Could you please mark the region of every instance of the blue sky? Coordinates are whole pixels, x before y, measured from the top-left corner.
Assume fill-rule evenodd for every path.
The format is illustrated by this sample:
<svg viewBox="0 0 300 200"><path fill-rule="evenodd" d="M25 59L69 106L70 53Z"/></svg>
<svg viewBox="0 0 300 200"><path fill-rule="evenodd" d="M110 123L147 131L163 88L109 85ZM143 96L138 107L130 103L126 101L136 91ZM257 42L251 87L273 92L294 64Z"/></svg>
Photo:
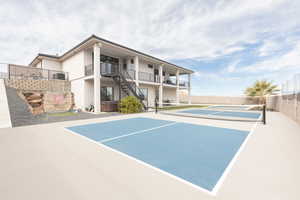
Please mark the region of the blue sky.
<svg viewBox="0 0 300 200"><path fill-rule="evenodd" d="M300 0L218 0L214 1L208 0L167 0L163 1L157 0L148 1L144 0L118 1L103 0L90 2L78 0L70 1L34 1L19 1L15 0L7 1L1 1L0 13L0 49L1 47L0 62L22 64L28 64L38 53L61 54L92 34L96 35L189 68L195 71L192 80L192 95L242 95L244 89L258 79L267 79L279 84L300 72Z"/></svg>

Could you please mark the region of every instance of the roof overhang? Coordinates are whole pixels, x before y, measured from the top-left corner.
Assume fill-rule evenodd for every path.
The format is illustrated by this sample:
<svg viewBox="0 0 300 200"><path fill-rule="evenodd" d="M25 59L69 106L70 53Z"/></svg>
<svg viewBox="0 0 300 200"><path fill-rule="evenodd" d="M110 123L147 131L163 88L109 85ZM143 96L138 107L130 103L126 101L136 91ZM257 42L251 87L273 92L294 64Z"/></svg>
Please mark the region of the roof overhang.
<svg viewBox="0 0 300 200"><path fill-rule="evenodd" d="M179 66L161 59L155 57L141 52L124 46L105 39L99 37L95 35L91 36L60 56L51 55L45 54L38 54L29 65L31 66L36 64L42 60L43 59L52 59L58 61L63 61L81 51L84 49L89 48L93 45L97 43L106 44L104 45L112 46L116 48L120 48L122 51L126 51L131 54L140 56L141 57L146 60L148 60L152 62L174 67L180 70L180 74L185 74L194 73L194 71Z"/></svg>

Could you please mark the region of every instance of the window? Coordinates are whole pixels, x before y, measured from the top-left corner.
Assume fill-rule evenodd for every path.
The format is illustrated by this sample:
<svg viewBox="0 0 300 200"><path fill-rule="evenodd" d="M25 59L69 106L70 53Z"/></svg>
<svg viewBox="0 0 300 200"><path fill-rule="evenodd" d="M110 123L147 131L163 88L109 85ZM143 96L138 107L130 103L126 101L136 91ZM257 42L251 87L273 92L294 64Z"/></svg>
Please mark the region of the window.
<svg viewBox="0 0 300 200"><path fill-rule="evenodd" d="M109 87L103 86L105 87L101 87L101 101L113 101L114 99L113 91L113 87Z"/></svg>
<svg viewBox="0 0 300 200"><path fill-rule="evenodd" d="M131 64L134 64L134 60L132 59L130 60Z"/></svg>
<svg viewBox="0 0 300 200"><path fill-rule="evenodd" d="M148 64L148 68L152 68L151 69L154 67L152 66L154 65Z"/></svg>

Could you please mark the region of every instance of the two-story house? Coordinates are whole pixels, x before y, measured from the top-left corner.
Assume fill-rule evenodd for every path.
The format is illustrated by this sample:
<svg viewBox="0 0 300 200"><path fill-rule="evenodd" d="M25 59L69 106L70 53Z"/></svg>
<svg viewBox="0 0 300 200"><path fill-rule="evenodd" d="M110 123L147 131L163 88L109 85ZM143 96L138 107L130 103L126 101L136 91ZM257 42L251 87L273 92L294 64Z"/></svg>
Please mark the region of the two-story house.
<svg viewBox="0 0 300 200"><path fill-rule="evenodd" d="M68 72L68 77L71 82L71 89L74 94L74 98L76 107L84 109L94 104L95 112L107 111L107 105L115 104L123 97L127 95L134 95L141 99L146 107L154 106L156 97L161 106L164 102L179 103L179 89L187 89L190 96L191 85L190 82L193 71L154 57L138 51L104 39L94 35L88 38L67 52L60 56L56 56L43 54L38 54L29 65L30 67L58 71ZM184 81L179 80L181 75L186 76Z"/></svg>

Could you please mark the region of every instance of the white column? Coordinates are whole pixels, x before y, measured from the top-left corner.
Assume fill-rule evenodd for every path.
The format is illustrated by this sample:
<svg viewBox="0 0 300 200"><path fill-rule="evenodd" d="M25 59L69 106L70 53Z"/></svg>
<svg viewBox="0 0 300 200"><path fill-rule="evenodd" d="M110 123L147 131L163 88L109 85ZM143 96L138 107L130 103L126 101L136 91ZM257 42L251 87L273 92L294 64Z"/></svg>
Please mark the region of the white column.
<svg viewBox="0 0 300 200"><path fill-rule="evenodd" d="M134 58L135 74L135 81L137 86L139 86L139 58L140 57L136 56Z"/></svg>
<svg viewBox="0 0 300 200"><path fill-rule="evenodd" d="M191 74L188 74L188 104L191 104Z"/></svg>
<svg viewBox="0 0 300 200"><path fill-rule="evenodd" d="M160 81L159 90L159 107L162 107L163 105L163 65L160 65L159 68L159 77Z"/></svg>
<svg viewBox="0 0 300 200"><path fill-rule="evenodd" d="M100 62L100 51L101 45L100 43L96 43L93 48L94 54L93 67L94 65L94 101L95 113L97 113L101 112L101 79Z"/></svg>
<svg viewBox="0 0 300 200"><path fill-rule="evenodd" d="M176 104L179 105L179 70L177 70L176 73Z"/></svg>

